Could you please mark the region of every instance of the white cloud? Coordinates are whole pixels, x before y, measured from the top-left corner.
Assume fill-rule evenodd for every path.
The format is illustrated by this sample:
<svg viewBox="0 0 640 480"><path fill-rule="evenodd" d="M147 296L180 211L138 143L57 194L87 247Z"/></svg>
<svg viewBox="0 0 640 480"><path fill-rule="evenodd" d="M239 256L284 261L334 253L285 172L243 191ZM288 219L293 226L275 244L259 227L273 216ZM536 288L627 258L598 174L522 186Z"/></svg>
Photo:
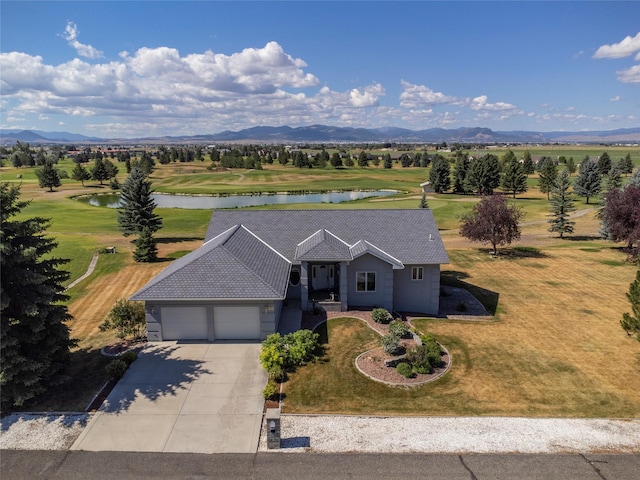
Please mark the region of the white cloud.
<svg viewBox="0 0 640 480"><path fill-rule="evenodd" d="M90 45L83 44L77 40L79 32L76 25L74 22L68 21L63 37L67 40L68 44L74 48L80 56L93 59L102 58L104 54Z"/></svg>
<svg viewBox="0 0 640 480"><path fill-rule="evenodd" d="M615 96L610 99L611 102L616 102L620 101L621 97L619 96Z"/></svg>
<svg viewBox="0 0 640 480"><path fill-rule="evenodd" d="M640 65L636 65L628 69L617 71L617 77L620 82L625 83L640 83Z"/></svg>
<svg viewBox="0 0 640 480"><path fill-rule="evenodd" d="M610 45L604 45L600 46L593 56L593 58L621 58L629 56L640 50L640 32L633 37L628 36L618 43Z"/></svg>
<svg viewBox="0 0 640 480"><path fill-rule="evenodd" d="M481 110L492 111L499 111L503 112L508 111L515 111L519 109L513 105L505 102L489 103L487 95L482 95L471 100L469 104L470 108L477 111Z"/></svg>
<svg viewBox="0 0 640 480"><path fill-rule="evenodd" d="M456 97L448 96L440 92L436 92L424 85L415 85L403 80L401 80L403 91L400 96L400 102L401 106L410 108L423 107L431 107L436 105L449 104L459 104L461 100Z"/></svg>

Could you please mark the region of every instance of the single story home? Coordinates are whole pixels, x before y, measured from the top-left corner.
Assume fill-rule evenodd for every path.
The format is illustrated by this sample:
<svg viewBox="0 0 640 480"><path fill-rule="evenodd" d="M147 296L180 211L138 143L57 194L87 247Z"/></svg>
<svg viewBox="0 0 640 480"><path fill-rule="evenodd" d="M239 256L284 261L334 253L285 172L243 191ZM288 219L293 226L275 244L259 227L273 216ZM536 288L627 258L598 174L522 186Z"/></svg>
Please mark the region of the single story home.
<svg viewBox="0 0 640 480"><path fill-rule="evenodd" d="M130 300L145 301L148 337L149 341L172 340L259 340L276 331L283 305L299 305L302 310L308 311L325 302L339 309L382 307L390 311L407 311L435 315L439 310L440 265L450 263L430 209L350 210L264 210L214 210L203 246L175 261L132 296Z"/></svg>

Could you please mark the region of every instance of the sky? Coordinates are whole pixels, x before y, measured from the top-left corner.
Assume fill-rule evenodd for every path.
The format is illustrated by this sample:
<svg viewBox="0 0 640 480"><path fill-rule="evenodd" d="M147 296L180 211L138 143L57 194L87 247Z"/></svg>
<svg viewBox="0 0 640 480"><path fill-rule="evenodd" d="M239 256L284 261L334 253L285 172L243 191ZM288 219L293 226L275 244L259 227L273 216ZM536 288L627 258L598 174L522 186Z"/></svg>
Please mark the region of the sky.
<svg viewBox="0 0 640 480"><path fill-rule="evenodd" d="M0 8L0 128L71 132L106 138L124 138L208 134L257 126L304 126L316 124L360 128L401 127L410 129L484 127L499 131L528 130L545 132L558 131L608 130L640 127L640 2L604 1L502 1L498 2L366 1L345 2L331 1L234 1L1 1Z"/></svg>

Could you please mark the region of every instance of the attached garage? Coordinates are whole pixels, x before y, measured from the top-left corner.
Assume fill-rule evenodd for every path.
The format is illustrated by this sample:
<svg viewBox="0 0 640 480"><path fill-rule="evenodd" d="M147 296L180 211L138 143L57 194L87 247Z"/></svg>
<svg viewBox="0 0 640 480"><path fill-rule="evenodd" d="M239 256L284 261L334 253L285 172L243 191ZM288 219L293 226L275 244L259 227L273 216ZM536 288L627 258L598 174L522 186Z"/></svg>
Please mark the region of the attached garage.
<svg viewBox="0 0 640 480"><path fill-rule="evenodd" d="M214 332L216 341L217 340L261 339L260 310L259 306L214 306Z"/></svg>
<svg viewBox="0 0 640 480"><path fill-rule="evenodd" d="M207 308L203 306L183 306L177 307L163 306L161 315L162 331L162 336L164 340L208 340L208 329Z"/></svg>

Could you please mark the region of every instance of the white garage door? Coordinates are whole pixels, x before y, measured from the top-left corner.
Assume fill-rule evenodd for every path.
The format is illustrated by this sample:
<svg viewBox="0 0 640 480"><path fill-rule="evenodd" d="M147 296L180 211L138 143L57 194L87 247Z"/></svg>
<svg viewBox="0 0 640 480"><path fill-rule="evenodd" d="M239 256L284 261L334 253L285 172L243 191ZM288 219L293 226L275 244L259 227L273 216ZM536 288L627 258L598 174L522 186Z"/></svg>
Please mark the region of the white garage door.
<svg viewBox="0 0 640 480"><path fill-rule="evenodd" d="M163 340L208 340L207 316L206 307L197 307L162 307L162 336Z"/></svg>
<svg viewBox="0 0 640 480"><path fill-rule="evenodd" d="M216 306L214 309L214 322L215 340L259 339L261 331L260 328L260 318L259 307L255 306Z"/></svg>

